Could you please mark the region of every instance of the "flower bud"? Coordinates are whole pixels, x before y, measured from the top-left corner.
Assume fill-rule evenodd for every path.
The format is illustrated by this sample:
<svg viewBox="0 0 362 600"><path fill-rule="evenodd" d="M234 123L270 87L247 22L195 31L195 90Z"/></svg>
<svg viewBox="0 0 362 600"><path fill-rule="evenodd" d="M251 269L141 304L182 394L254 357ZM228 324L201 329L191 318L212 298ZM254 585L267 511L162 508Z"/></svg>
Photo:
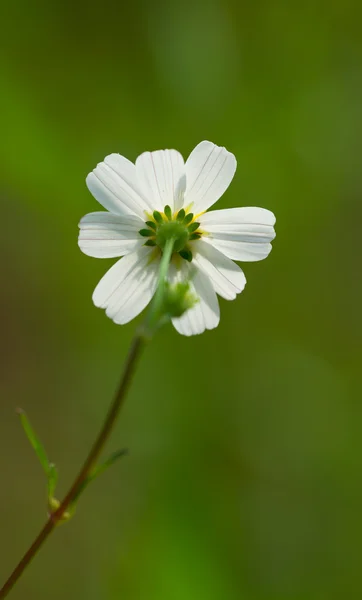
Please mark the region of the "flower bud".
<svg viewBox="0 0 362 600"><path fill-rule="evenodd" d="M188 281L184 282L179 282L175 284L167 283L165 291L163 307L163 312L170 317L179 317L196 304L198 300L192 293L190 290L190 285Z"/></svg>

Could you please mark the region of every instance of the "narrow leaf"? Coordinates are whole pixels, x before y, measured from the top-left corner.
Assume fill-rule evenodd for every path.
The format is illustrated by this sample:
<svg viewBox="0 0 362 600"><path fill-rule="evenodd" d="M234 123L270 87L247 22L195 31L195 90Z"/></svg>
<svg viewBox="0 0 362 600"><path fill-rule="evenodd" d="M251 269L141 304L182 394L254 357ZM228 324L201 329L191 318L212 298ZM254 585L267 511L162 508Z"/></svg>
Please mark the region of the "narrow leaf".
<svg viewBox="0 0 362 600"><path fill-rule="evenodd" d="M25 413L22 409L18 409L17 412L18 413L25 433L37 456L40 462L43 469L48 477L50 472L50 464L48 459L44 448L31 426L29 421Z"/></svg>
<svg viewBox="0 0 362 600"><path fill-rule="evenodd" d="M170 220L172 219L172 214L171 207L168 205L166 205L164 209L164 212L167 218Z"/></svg>
<svg viewBox="0 0 362 600"><path fill-rule="evenodd" d="M128 449L122 449L117 451L116 451L110 455L110 457L103 463L97 466L89 477L88 479L88 483L93 480L110 467L120 458L124 456L128 453Z"/></svg>
<svg viewBox="0 0 362 600"><path fill-rule="evenodd" d="M154 230L158 229L157 228L157 226L155 222L153 221L146 221L145 224L150 228Z"/></svg>
<svg viewBox="0 0 362 600"><path fill-rule="evenodd" d="M191 224L188 227L189 232L192 233L196 231L199 228L200 224L199 222L195 222Z"/></svg>
<svg viewBox="0 0 362 600"><path fill-rule="evenodd" d="M184 220L184 224L187 225L192 221L194 217L193 213L190 213L186 215Z"/></svg>
<svg viewBox="0 0 362 600"><path fill-rule="evenodd" d="M95 479L112 465L120 458L128 453L128 449L122 449L115 452L103 463L95 467L93 471L82 484L70 507L71 512L75 507L79 498L91 482Z"/></svg>
<svg viewBox="0 0 362 600"><path fill-rule="evenodd" d="M54 464L50 462L49 466L48 477L48 498L53 498L55 493L55 490L58 479L58 473L56 468Z"/></svg>
<svg viewBox="0 0 362 600"><path fill-rule="evenodd" d="M155 210L153 213L153 216L155 220L156 221L160 224L163 223L163 219L161 214L160 213L160 212Z"/></svg>

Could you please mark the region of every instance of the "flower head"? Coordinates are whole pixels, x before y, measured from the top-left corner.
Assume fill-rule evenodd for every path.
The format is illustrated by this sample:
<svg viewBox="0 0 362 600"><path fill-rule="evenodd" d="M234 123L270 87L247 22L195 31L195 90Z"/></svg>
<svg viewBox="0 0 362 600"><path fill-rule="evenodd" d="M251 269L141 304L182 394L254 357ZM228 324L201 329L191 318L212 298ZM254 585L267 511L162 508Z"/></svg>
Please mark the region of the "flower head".
<svg viewBox="0 0 362 600"><path fill-rule="evenodd" d="M253 207L236 208L206 212L221 196L229 186L236 170L236 159L232 153L208 141L203 141L193 150L185 163L180 153L174 150L164 150L142 153L134 164L119 154L110 154L87 176L86 183L92 194L107 211L88 214L80 220L79 246L85 254L99 258L123 257L113 265L101 280L94 291L93 300L96 306L106 309L106 313L115 323L125 324L138 315L150 301L156 290L160 259L167 240L171 238L175 241L168 276L172 290L186 283L189 294L198 299L184 314L172 318L173 325L182 334L190 336L218 326L220 315L217 294L230 301L244 289L246 281L243 271L234 261L256 261L264 259L270 252L274 233L275 216L269 210Z"/></svg>

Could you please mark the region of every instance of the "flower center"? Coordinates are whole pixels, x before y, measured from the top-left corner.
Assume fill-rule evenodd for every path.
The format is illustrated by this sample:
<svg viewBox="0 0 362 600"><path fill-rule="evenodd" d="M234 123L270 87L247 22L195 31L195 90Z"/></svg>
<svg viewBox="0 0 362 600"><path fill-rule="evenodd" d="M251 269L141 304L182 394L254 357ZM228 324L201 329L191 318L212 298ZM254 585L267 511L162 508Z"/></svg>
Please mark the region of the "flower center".
<svg viewBox="0 0 362 600"><path fill-rule="evenodd" d="M183 208L173 215L170 206L166 205L162 214L158 211L154 211L149 220L145 222L146 229L139 230L140 235L148 238L144 245L149 246L158 246L162 252L168 240L173 239L174 243L173 249L174 253L178 253L184 260L192 261L192 253L188 243L201 238L202 233L198 230L200 223L194 221L194 216L192 212L187 214Z"/></svg>
<svg viewBox="0 0 362 600"><path fill-rule="evenodd" d="M181 221L170 221L162 223L157 229L156 236L155 240L157 245L163 250L165 245L168 240L173 239L174 241L174 245L173 247L175 252L178 252L184 249L189 239L189 232L187 226L180 222Z"/></svg>

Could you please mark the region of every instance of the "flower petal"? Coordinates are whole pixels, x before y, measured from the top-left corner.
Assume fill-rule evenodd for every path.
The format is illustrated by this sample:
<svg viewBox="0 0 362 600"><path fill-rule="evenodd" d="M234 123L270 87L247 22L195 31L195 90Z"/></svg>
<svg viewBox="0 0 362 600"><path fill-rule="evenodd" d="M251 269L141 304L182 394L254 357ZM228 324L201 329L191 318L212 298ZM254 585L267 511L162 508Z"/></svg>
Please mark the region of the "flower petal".
<svg viewBox="0 0 362 600"><path fill-rule="evenodd" d="M198 298L198 302L190 309L185 312L181 317L173 318L172 322L175 328L180 334L188 336L200 334L207 329L209 330L215 328L219 324L220 316L219 306L216 294L209 279L204 273L184 262L180 271L175 269L173 275L171 270L170 279L176 281L183 279L189 280L191 293Z"/></svg>
<svg viewBox="0 0 362 600"><path fill-rule="evenodd" d="M163 211L165 206L169 205L173 211L182 207L186 182L184 161L182 155L175 150L161 150L152 152L146 152L140 155L136 161L136 168L138 180L144 196L148 198L153 210Z"/></svg>
<svg viewBox="0 0 362 600"><path fill-rule="evenodd" d="M134 164L124 157L118 154L111 154L105 158L104 162L99 163L92 173L87 176L86 181L89 190L99 203L112 213L117 214L135 214L142 218L145 216L145 210L150 211L150 206L142 195L137 182L136 169Z"/></svg>
<svg viewBox="0 0 362 600"><path fill-rule="evenodd" d="M193 261L210 279L216 293L228 300L232 300L244 289L246 282L245 275L238 265L228 258L225 255L205 241L199 240L193 244L192 251L194 256Z"/></svg>
<svg viewBox="0 0 362 600"><path fill-rule="evenodd" d="M144 244L144 240L138 232L144 227L144 223L140 218L133 215L120 216L107 212L94 212L86 215L82 218L79 224L80 231L79 233L78 244L80 248L86 255L98 258L106 258L119 257L132 252Z"/></svg>
<svg viewBox="0 0 362 600"><path fill-rule="evenodd" d="M125 324L134 318L144 309L151 299L157 286L159 258L152 260L153 249L143 246L138 250L122 258L111 267L98 284L93 294L93 302L98 307L106 309L106 313L116 324Z"/></svg>
<svg viewBox="0 0 362 600"><path fill-rule="evenodd" d="M219 250L229 258L234 260L247 261L258 261L267 257L272 248L270 243L275 237L275 231L273 227L275 220L274 214L270 211L262 208L254 207L245 207L222 210L212 211L205 214L200 217L201 228L211 235L203 239Z"/></svg>
<svg viewBox="0 0 362 600"><path fill-rule="evenodd" d="M185 206L192 204L191 210L195 214L202 213L217 201L229 186L233 178L236 168L237 163L234 155L226 150L224 147L220 147L208 141L203 141L192 151L186 162L186 174L187 184L185 196Z"/></svg>

